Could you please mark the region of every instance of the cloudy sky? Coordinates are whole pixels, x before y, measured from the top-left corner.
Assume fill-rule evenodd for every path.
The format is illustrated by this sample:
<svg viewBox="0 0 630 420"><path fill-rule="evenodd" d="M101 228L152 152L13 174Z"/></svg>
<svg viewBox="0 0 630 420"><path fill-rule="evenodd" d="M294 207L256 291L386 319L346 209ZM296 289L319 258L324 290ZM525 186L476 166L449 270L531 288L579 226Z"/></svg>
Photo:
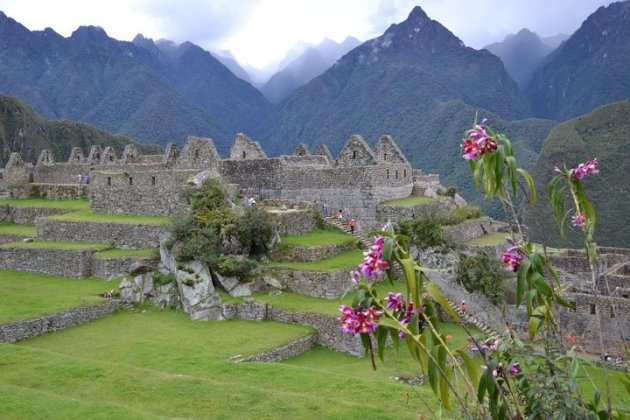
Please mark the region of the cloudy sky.
<svg viewBox="0 0 630 420"><path fill-rule="evenodd" d="M382 34L390 24L403 21L415 5L420 5L431 18L440 22L471 47L479 48L526 27L543 36L574 32L586 17L600 6L611 4L608 0L169 0L0 0L0 10L32 30L39 30L49 27L66 37L80 25L95 25L103 27L110 36L122 40L131 40L138 32L154 39L166 38L177 42L190 41L212 51L229 50L241 64L262 68L278 62L299 42L317 44L327 37L339 42L351 35L363 41Z"/></svg>

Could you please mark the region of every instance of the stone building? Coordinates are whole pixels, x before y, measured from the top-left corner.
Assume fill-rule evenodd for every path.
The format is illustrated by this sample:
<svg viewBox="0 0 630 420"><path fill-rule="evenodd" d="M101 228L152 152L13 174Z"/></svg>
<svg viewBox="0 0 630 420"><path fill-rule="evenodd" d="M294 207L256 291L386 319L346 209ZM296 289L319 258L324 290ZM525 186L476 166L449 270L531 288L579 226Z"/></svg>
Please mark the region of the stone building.
<svg viewBox="0 0 630 420"><path fill-rule="evenodd" d="M6 167L0 170L0 197L24 197L36 191L41 197L62 198L51 185L75 185L83 183L85 188L76 190L78 195L84 191L90 197L91 210L113 214L174 215L185 213L187 207L180 197L180 190L202 171L207 176L221 176L243 196L255 196L260 200L283 200L327 206L333 211L340 209L362 222L362 226L367 227L374 223L376 205L385 200L405 197L426 190L427 185L440 185L437 175L424 175L414 170L391 136L382 136L372 150L359 134L351 136L335 160L326 146L321 145L312 155L304 144L300 145L292 156L267 157L261 145L243 134L238 134L227 159L220 158L210 138L189 137L180 153L174 144L167 145L163 155L140 155L136 146L128 145L119 159L112 148L93 146L87 159L80 148L74 148L67 162L55 162L50 151L44 149L35 165L25 164L17 153L12 154Z"/></svg>

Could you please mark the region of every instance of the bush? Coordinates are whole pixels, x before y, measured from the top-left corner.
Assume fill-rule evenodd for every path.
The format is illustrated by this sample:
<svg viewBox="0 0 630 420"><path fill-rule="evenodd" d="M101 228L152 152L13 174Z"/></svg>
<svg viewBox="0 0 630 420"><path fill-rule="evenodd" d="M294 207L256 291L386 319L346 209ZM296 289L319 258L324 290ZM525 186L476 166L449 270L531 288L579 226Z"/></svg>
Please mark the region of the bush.
<svg viewBox="0 0 630 420"><path fill-rule="evenodd" d="M411 243L421 249L433 246L438 246L444 244L442 237L442 230L440 226L426 218L411 220L403 220L399 223L400 229L400 233L410 238Z"/></svg>
<svg viewBox="0 0 630 420"><path fill-rule="evenodd" d="M475 255L462 258L456 270L456 278L459 284L463 285L468 292L478 291L484 294L493 304L497 305L504 301L505 282L508 276L503 267L495 257L491 256L486 253L480 252Z"/></svg>
<svg viewBox="0 0 630 420"><path fill-rule="evenodd" d="M242 246L249 248L249 255L260 255L267 252L267 244L271 239L273 235L273 225L271 215L263 209L258 206L254 206L246 209L245 213L238 221L235 228L236 237Z"/></svg>
<svg viewBox="0 0 630 420"><path fill-rule="evenodd" d="M480 208L475 206L466 206L458 208L449 211L445 218L439 224L446 225L456 225L461 223L469 219L479 218L482 214Z"/></svg>
<svg viewBox="0 0 630 420"><path fill-rule="evenodd" d="M176 254L176 260L181 261L199 260L210 267L214 266L220 252L221 241L219 236L214 230L197 228L186 239L181 241L181 246Z"/></svg>
<svg viewBox="0 0 630 420"><path fill-rule="evenodd" d="M156 270L152 273L153 281L155 285L164 285L177 282L176 281L176 276L170 273L166 274Z"/></svg>
<svg viewBox="0 0 630 420"><path fill-rule="evenodd" d="M249 259L238 260L232 257L222 256L217 259L216 267L215 268L218 273L225 276L243 278L250 274L258 265L256 261Z"/></svg>
<svg viewBox="0 0 630 420"><path fill-rule="evenodd" d="M182 193L183 198L188 202L189 202L194 213L196 213L202 210L213 210L225 208L229 208L229 204L227 200L227 193L219 178L209 178L204 181L202 185L196 188L191 188L185 189Z"/></svg>

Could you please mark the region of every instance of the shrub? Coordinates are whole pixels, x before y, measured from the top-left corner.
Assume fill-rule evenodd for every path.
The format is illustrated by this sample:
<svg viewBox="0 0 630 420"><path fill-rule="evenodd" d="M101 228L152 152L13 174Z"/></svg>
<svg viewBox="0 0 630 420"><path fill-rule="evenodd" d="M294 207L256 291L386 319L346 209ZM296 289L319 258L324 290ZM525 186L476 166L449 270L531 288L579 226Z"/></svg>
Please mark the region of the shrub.
<svg viewBox="0 0 630 420"><path fill-rule="evenodd" d="M259 255L264 254L267 250L267 244L271 239L273 235L273 225L271 215L263 209L258 206L248 207L243 216L238 221L235 228L236 239L245 247L249 247L249 255Z"/></svg>
<svg viewBox="0 0 630 420"><path fill-rule="evenodd" d="M166 274L156 270L152 273L153 281L155 285L164 285L176 282L176 278L174 274L168 273Z"/></svg>
<svg viewBox="0 0 630 420"><path fill-rule="evenodd" d="M232 277L243 278L250 274L258 265L256 261L249 259L245 259L239 260L232 257L224 256L220 256L217 260L215 270L222 275Z"/></svg>
<svg viewBox="0 0 630 420"><path fill-rule="evenodd" d="M491 256L486 253L480 252L475 255L462 258L456 270L456 280L470 292L478 291L484 294L492 303L496 305L504 301L505 282L508 276L503 267L495 257Z"/></svg>
<svg viewBox="0 0 630 420"><path fill-rule="evenodd" d="M212 230L206 228L202 229L198 228L189 236L184 240L181 241L181 248L179 248L176 254L177 260L182 261L198 260L211 267L214 266L220 252L221 241L218 234Z"/></svg>
<svg viewBox="0 0 630 420"><path fill-rule="evenodd" d="M456 225L461 223L469 219L479 218L482 214L480 208L475 206L465 206L451 210L441 222L440 224L445 225Z"/></svg>
<svg viewBox="0 0 630 420"><path fill-rule="evenodd" d="M400 233L410 238L412 244L422 249L433 246L438 246L444 244L442 237L442 230L439 225L426 218L420 218L422 219L410 220L403 220L399 223L400 229Z"/></svg>
<svg viewBox="0 0 630 420"><path fill-rule="evenodd" d="M194 213L196 213L202 210L212 210L224 208L229 208L229 204L227 200L227 194L224 187L219 178L209 178L204 181L202 185L196 188L188 188L182 191L182 197L188 202L189 202Z"/></svg>

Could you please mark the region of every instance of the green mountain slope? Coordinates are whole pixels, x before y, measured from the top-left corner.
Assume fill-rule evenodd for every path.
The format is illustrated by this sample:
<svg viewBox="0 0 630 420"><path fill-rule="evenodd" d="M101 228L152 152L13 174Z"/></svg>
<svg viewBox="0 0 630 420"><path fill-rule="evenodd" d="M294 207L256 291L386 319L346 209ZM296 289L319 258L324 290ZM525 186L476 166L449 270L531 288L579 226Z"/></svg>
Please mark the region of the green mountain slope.
<svg viewBox="0 0 630 420"><path fill-rule="evenodd" d="M44 119L36 114L28 107L16 98L0 94L0 166L4 167L10 154L14 152L19 152L25 162L36 162L42 149L50 149L57 161L65 161L69 158L72 147L81 147L86 156L92 145L113 146L120 155L127 144L134 143L131 139L109 133L86 124L69 121L52 121ZM159 152L159 146L141 146L142 152L153 153Z"/></svg>
<svg viewBox="0 0 630 420"><path fill-rule="evenodd" d="M562 121L591 111L600 106L619 100L630 99L630 73L627 69L630 65L630 1L611 3L608 7L601 7L586 19L580 28L562 45L547 57L546 62L533 76L525 92L536 115L542 118L549 118Z"/></svg>
<svg viewBox="0 0 630 420"><path fill-rule="evenodd" d="M630 226L627 221L630 204L630 185L627 175L630 171L630 163L627 158L630 154L630 101L622 101L602 107L586 115L573 119L554 128L545 141L540 155L532 171L539 193L545 197L544 187L553 175L553 168L566 163L567 167L575 167L578 163L597 158L599 162L600 175L587 176L584 181L588 198L592 201L598 216L595 238L599 245L630 247ZM568 246L568 243L555 234L557 230L551 218L551 209L544 199L544 204L527 213L526 222L529 227L533 239L541 242L546 239L551 246ZM579 246L577 234L569 232L572 245Z"/></svg>

